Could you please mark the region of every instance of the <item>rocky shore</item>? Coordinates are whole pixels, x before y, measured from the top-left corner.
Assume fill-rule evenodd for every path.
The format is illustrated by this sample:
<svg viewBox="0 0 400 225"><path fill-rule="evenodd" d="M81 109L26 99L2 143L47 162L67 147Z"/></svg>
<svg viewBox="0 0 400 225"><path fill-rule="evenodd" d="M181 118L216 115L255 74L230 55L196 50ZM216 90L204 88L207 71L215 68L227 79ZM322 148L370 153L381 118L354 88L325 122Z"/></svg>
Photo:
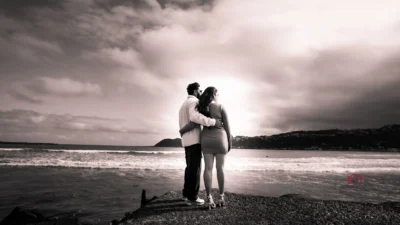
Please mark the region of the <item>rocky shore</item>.
<svg viewBox="0 0 400 225"><path fill-rule="evenodd" d="M227 206L225 207L208 210L201 206L189 206L179 199L181 196L179 192L171 191L163 195L150 201L141 208L127 215L119 221L113 221L113 224L125 225L130 224L208 224L212 225L221 224L325 224L361 224L365 225L369 224L373 225L384 224L400 224L400 202L387 202L378 204L357 202L353 202L330 200L317 200L295 194L290 194L279 197L252 196L232 193L226 193L226 198ZM217 191L214 189L213 194L216 200ZM205 196L205 192L201 192L201 196Z"/></svg>
<svg viewBox="0 0 400 225"><path fill-rule="evenodd" d="M189 206L182 200L179 192L171 191L159 197L154 197L150 200L142 201L142 207L131 213L126 213L122 219L110 221L110 225L153 224L206 224L204 225L228 224L322 224L326 225L331 224L352 224L375 225L400 224L400 202L386 202L378 204L357 202L352 202L332 200L319 200L295 194L289 194L278 197L254 196L231 193L226 193L226 200L227 206L210 210L204 208L204 206ZM83 225L76 216L72 216L61 218L45 218L40 213L16 208L12 213L0 222L1 225L23 224L50 225ZM217 190L213 190L214 200L217 196ZM205 194L203 190L200 194L203 198Z"/></svg>

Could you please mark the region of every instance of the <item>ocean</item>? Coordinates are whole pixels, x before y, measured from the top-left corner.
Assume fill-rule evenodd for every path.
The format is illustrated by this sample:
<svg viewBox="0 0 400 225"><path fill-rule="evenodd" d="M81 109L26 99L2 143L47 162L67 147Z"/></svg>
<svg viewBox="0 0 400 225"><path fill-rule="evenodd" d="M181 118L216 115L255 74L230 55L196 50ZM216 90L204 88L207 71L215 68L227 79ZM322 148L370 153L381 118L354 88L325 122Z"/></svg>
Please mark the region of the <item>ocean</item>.
<svg viewBox="0 0 400 225"><path fill-rule="evenodd" d="M79 215L80 221L95 224L108 224L114 219L120 219L126 213L139 209L142 190L145 189L148 198L160 195L171 190L178 191L182 189L185 164L184 148L127 147L119 149L107 150L101 147L65 149L58 149L56 144L53 148L0 148L0 220L6 216L17 206L38 210L46 216L74 214ZM296 193L319 199L327 199L377 203L387 201L400 201L400 153L341 151L266 150L234 149L227 155L225 169L225 187L228 192L278 197L285 194ZM215 168L213 174L213 188L218 188ZM203 180L201 176L201 190L204 189ZM349 181L348 177L354 177Z"/></svg>

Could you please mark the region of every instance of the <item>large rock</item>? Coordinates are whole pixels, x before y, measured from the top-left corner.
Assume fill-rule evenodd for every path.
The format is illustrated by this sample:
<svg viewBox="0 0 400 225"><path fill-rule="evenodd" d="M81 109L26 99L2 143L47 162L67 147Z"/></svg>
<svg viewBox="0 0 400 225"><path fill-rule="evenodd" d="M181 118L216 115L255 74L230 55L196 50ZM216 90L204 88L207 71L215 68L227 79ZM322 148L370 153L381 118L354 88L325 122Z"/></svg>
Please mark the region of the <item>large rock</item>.
<svg viewBox="0 0 400 225"><path fill-rule="evenodd" d="M32 223L36 223L40 222L45 221L45 217L41 214L36 211L32 210L27 210L19 208L21 207L16 207L11 213L0 222L0 225L15 225Z"/></svg>
<svg viewBox="0 0 400 225"><path fill-rule="evenodd" d="M177 139L164 139L155 145L155 147L182 147L181 139L179 138L175 138Z"/></svg>
<svg viewBox="0 0 400 225"><path fill-rule="evenodd" d="M79 223L78 219L75 215L67 216L60 218L56 217L51 219L46 217L40 213L34 210L30 210L19 208L21 207L16 207L11 213L0 222L0 225L28 225L26 224L35 225L84 225L80 223Z"/></svg>

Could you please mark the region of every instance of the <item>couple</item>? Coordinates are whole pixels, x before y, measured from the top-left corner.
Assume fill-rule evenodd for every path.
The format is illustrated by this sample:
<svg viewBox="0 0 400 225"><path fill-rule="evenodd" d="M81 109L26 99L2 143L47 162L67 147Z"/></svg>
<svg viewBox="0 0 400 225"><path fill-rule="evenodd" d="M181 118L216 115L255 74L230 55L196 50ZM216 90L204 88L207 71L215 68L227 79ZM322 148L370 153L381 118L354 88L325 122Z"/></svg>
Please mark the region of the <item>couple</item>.
<svg viewBox="0 0 400 225"><path fill-rule="evenodd" d="M218 103L218 93L217 89L213 87L209 87L202 93L199 83L192 83L187 86L188 97L180 108L179 117L180 133L182 137L182 144L185 149L186 167L184 181L184 187L182 191L183 198L196 205L204 205L210 209L217 207L211 195L212 181L212 174L214 159L216 159L216 165L219 190L219 196L217 202L219 206L225 206L224 193L224 166L225 156L230 150L232 146L232 141L230 129L226 111L222 105ZM200 185L201 163L202 154L203 152L205 165L204 174L204 182L207 195L206 202L198 196ZM201 125L205 127L202 130Z"/></svg>

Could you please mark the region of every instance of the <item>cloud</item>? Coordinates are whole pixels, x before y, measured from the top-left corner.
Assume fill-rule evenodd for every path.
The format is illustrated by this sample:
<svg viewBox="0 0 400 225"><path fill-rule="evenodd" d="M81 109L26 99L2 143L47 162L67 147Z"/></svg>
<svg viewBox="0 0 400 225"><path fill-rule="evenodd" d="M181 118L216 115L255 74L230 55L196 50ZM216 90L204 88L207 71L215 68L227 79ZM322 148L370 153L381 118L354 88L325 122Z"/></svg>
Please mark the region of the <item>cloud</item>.
<svg viewBox="0 0 400 225"><path fill-rule="evenodd" d="M20 4L0 3L0 49L0 94L5 94L13 87L7 96L13 96L12 100L6 99L1 106L7 109L23 108L60 115L67 112L73 115L98 115L104 118L109 116L123 118L129 126L116 125L98 126L98 122L84 122L80 120L73 120L61 126L65 133L58 133L59 137L71 137L72 131L115 133L118 138L126 138L133 127L145 128L149 131L161 131L172 135L176 134L177 112L186 95L186 84L197 81L204 87L214 85L220 90L221 101L229 110L235 135L263 135L298 129L315 129L378 126L398 122L398 105L395 100L398 93L395 87L399 82L399 51L398 36L400 16L398 1L390 0L384 3L357 0L350 2L342 0L319 5L313 0L278 2L257 0L253 1L227 0L210 1L154 0L131 1L115 0L85 1L68 0L60 2L39 1ZM97 96L97 98L64 98L62 102L56 99L65 96ZM47 120L37 119L35 124L44 124ZM19 84L21 88L14 88L13 84ZM89 140L97 140L93 134ZM140 126L134 122L140 120ZM160 139L165 137L153 136Z"/></svg>
<svg viewBox="0 0 400 225"><path fill-rule="evenodd" d="M15 90L10 90L8 93L13 97L18 100L29 103L34 104L39 104L43 103L43 101L39 99L37 99L33 97L26 95Z"/></svg>
<svg viewBox="0 0 400 225"><path fill-rule="evenodd" d="M53 41L44 40L39 38L35 36L22 33L16 33L12 28L6 29L6 33L3 38L0 32L0 47L2 48L2 52L0 54L0 59L2 59L0 65L16 70L18 68L12 68L17 66L19 67L23 66L24 67L34 64L42 63L41 64L54 62L62 56L64 52L58 43ZM14 26L13 22L8 22L11 27ZM2 17L0 13L0 20ZM21 27L16 29L22 29ZM2 70L6 70L3 67Z"/></svg>
<svg viewBox="0 0 400 225"><path fill-rule="evenodd" d="M9 16L19 18L30 19L31 13L30 15L31 10L43 8L43 7L51 9L59 9L63 8L61 2L57 1L45 0L30 1L20 0L16 0L14 1L1 1L0 4L0 12L4 12L5 13Z"/></svg>
<svg viewBox="0 0 400 225"><path fill-rule="evenodd" d="M193 8L201 7L206 10L212 10L213 7L216 1L217 0L157 0L157 1L163 9L167 8L168 7L177 7L186 10Z"/></svg>
<svg viewBox="0 0 400 225"><path fill-rule="evenodd" d="M127 121L122 119L107 118L95 116L80 116L68 114L50 114L38 112L30 110L9 110L7 111L0 111L0 125L1 141L45 142L58 143L81 144L97 144L132 145L133 142L136 145L148 145L159 140L159 135L166 135L158 130L142 124L128 125Z"/></svg>
<svg viewBox="0 0 400 225"><path fill-rule="evenodd" d="M18 34L11 38L20 45L25 45L28 47L36 48L37 49L60 54L64 52L63 51L59 45L58 43L41 40L38 39L32 36Z"/></svg>
<svg viewBox="0 0 400 225"><path fill-rule="evenodd" d="M51 114L41 113L30 110L12 110L8 111L0 111L0 129L4 132L17 132L28 133L32 131L49 132L53 131L56 133L60 131L77 132L102 133L115 133L138 134L149 134L148 128L135 128L124 125L126 121L119 119L105 118L93 116L94 117L82 116L77 116L69 114L65 114L61 115L57 114Z"/></svg>
<svg viewBox="0 0 400 225"><path fill-rule="evenodd" d="M134 47L137 39L145 32L175 24L197 21L201 21L201 18L197 19L189 13L185 13L186 10L196 14L206 13L205 9L213 5L215 1L190 1L158 0L147 0L145 1L103 1L98 4L91 5L91 7L83 7L79 4L68 4L69 11L75 12L75 18L69 22L74 25L76 34L80 41L84 41L95 45L95 48L100 47L111 47L130 48Z"/></svg>
<svg viewBox="0 0 400 225"><path fill-rule="evenodd" d="M288 94L276 92L281 102L277 105L265 103L264 107L273 111L265 120L262 126L266 128L271 127L277 128L282 131L288 131L302 129L352 128L379 127L386 124L400 123L400 106L396 100L400 93L396 87L400 84L399 68L400 56L400 47L384 53L382 47L380 52L372 48L355 48L351 50L347 48L325 51L321 51L312 59L307 62L303 62L304 67L303 71L298 68L294 71L302 71L298 74L303 78L295 80L299 82L282 83L278 86L280 90L288 90Z"/></svg>
<svg viewBox="0 0 400 225"><path fill-rule="evenodd" d="M52 94L62 96L85 96L83 95L90 96L90 95L97 96L102 94L100 85L89 82L82 82L70 79L71 78L57 78L45 77L41 77L36 80L37 81L27 85L30 90L36 93L43 94Z"/></svg>

